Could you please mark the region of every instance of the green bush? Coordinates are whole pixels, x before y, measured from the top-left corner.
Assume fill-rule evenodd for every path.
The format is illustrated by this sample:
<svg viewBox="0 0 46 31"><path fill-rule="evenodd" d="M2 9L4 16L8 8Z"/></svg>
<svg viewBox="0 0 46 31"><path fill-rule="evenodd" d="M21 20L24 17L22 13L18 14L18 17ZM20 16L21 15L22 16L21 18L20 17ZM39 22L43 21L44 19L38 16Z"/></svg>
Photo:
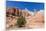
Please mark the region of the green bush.
<svg viewBox="0 0 46 31"><path fill-rule="evenodd" d="M18 18L17 23L18 26L21 27L25 26L26 22L25 17L22 16Z"/></svg>

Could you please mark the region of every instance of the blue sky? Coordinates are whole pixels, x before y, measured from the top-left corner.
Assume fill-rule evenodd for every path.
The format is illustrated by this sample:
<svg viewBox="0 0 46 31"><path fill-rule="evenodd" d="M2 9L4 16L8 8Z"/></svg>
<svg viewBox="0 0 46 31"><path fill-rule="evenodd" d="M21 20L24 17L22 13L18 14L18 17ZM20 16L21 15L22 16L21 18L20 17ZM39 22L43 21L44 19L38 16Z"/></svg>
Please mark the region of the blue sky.
<svg viewBox="0 0 46 31"><path fill-rule="evenodd" d="M44 3L40 3L32 2L27 2L15 1L7 1L6 4L7 7L16 7L22 9L28 8L26 9L31 10L33 11L34 9L39 10L43 10L44 8Z"/></svg>

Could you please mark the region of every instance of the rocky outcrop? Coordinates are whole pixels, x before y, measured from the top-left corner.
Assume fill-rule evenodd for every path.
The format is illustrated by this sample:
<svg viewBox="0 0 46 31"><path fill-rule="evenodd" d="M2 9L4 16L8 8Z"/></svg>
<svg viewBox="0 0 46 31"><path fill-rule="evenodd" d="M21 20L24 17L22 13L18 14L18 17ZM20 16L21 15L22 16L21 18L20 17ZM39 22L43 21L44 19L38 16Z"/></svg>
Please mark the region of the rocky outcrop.
<svg viewBox="0 0 46 31"><path fill-rule="evenodd" d="M27 22L25 26L27 28L35 28L38 27L36 28L43 27L44 21L44 15L43 11L41 12L42 11L38 11L38 12L34 14L34 13L26 9L27 10L22 10L14 8L9 8L11 9L7 9L6 14L9 13L9 14L7 15L12 14L20 15L25 17ZM10 25L15 26L18 16L14 16L12 15L12 17L6 17L7 24L7 28L8 27L12 26Z"/></svg>

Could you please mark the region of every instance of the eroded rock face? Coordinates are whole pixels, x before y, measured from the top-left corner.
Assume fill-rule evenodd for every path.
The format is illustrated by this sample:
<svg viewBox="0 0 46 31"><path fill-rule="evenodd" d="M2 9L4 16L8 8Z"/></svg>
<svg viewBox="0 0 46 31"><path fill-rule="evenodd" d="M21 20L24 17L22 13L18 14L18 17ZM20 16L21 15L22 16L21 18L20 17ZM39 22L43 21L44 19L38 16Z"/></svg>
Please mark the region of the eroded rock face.
<svg viewBox="0 0 46 31"><path fill-rule="evenodd" d="M14 8L8 8L10 9L6 9L6 14L10 14L19 15L17 16L21 15L22 11L20 9Z"/></svg>
<svg viewBox="0 0 46 31"><path fill-rule="evenodd" d="M27 20L27 22L26 27L31 28L43 28L44 24L44 16L40 13L36 13L35 16L28 16L26 20Z"/></svg>
<svg viewBox="0 0 46 31"><path fill-rule="evenodd" d="M14 17L8 17L7 16L6 23L7 27L6 25L7 28L16 26L17 19L14 15Z"/></svg>
<svg viewBox="0 0 46 31"><path fill-rule="evenodd" d="M26 19L27 23L26 23L25 27L30 28L39 27L43 27L43 22L44 20L42 15L40 14L41 15L37 14L34 16L30 16L26 17ZM15 18L10 18L9 16L9 19L7 18L9 22L9 24L8 22L9 28L12 24L14 26L16 23L17 19ZM41 16L41 17L40 18L40 16Z"/></svg>
<svg viewBox="0 0 46 31"><path fill-rule="evenodd" d="M8 8L7 10L6 8L6 13L13 14L14 13L15 15L16 9L14 8Z"/></svg>
<svg viewBox="0 0 46 31"><path fill-rule="evenodd" d="M41 27L42 28L44 24L44 15L43 17L42 13L38 12L33 16L34 15L27 13L29 12L24 12L23 10L23 13L20 9L20 14L24 16L25 16L27 22L25 26L27 28L40 28ZM11 27L11 25L14 26L17 26L15 25L18 17L16 16L11 15L13 16L11 17L12 16L6 17L6 21L7 25L6 23L8 29L8 27ZM10 14L15 13L16 15L16 8L15 11L12 9L11 9L6 12L9 12ZM19 11L17 11L17 14L19 14Z"/></svg>

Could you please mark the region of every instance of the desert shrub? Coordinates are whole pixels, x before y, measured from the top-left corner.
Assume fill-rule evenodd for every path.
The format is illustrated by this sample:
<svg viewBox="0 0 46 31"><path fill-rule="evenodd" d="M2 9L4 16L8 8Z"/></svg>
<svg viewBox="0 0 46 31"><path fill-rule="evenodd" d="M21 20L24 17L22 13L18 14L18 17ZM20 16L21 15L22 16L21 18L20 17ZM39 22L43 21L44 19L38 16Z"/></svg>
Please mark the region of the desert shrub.
<svg viewBox="0 0 46 31"><path fill-rule="evenodd" d="M26 23L25 17L22 16L17 19L17 24L19 27L23 27Z"/></svg>

